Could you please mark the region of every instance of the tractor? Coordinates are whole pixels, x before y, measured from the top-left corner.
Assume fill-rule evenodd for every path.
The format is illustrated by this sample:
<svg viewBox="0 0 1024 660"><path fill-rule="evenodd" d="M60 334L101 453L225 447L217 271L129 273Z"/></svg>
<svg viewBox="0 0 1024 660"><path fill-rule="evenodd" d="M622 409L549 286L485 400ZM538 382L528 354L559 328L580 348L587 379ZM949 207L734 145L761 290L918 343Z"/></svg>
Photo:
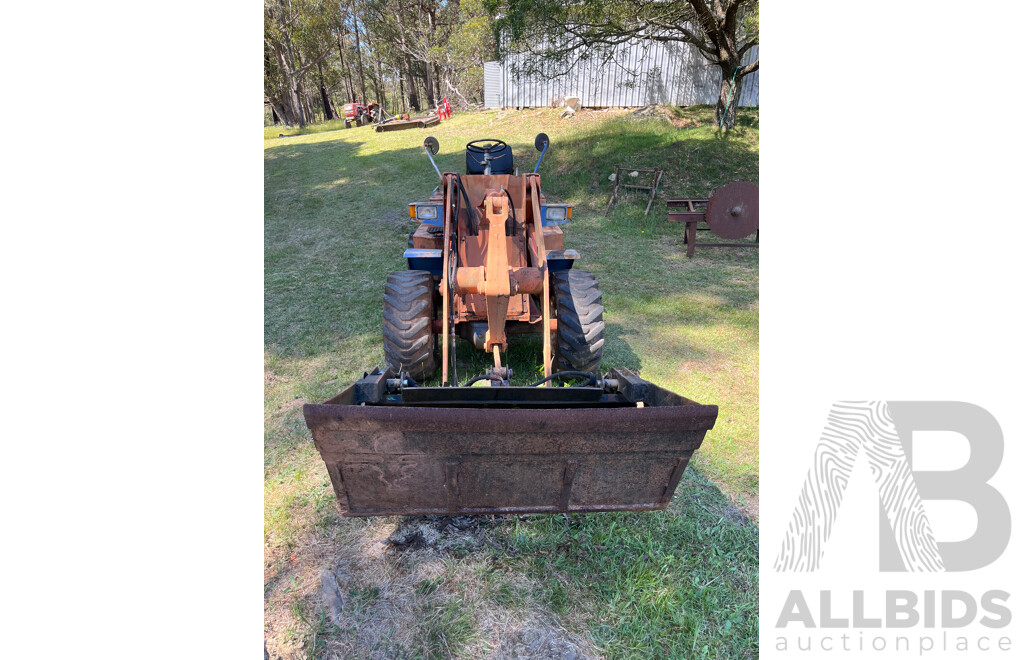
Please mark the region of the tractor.
<svg viewBox="0 0 1024 660"><path fill-rule="evenodd" d="M321 404L304 404L304 417L328 472L342 513L347 516L557 513L665 509L689 461L717 420L718 406L700 404L643 379L628 369L599 370L605 341L602 298L595 276L574 266L580 254L564 247L561 226L572 220L573 206L546 202L538 171L550 144L543 132L534 141L540 156L532 172L518 174L510 146L499 139L475 140L466 145L466 173L441 172L434 159L440 146L432 136L422 146L440 182L427 202L409 204L410 218L418 222L404 254L408 269L390 273L384 286L383 317L384 368L375 368L335 397ZM541 333L544 377L529 386L511 385L512 371L500 359L513 334ZM460 384L456 371L456 335L493 357L493 366ZM441 366L440 386L423 385Z"/></svg>
<svg viewBox="0 0 1024 660"><path fill-rule="evenodd" d="M420 224L409 236L409 246L404 255L409 269L390 273L385 286L383 324L385 362L396 372L405 372L418 382L432 378L440 361L442 386L457 381L455 367L455 336L494 356L494 367L482 376L495 385L507 385L511 375L499 356L507 349L510 334L542 333L544 377L552 377L554 372L578 376L595 371L601 362L604 337L602 296L595 275L572 267L580 254L564 247L561 226L572 219L572 205L546 203L537 171L549 144L546 134L538 135L534 144L542 153L533 173L515 174L511 148L501 140L475 140L466 146L466 175L439 172L440 184L427 203L410 203L409 216ZM439 146L435 139L428 137L423 146L432 163Z"/></svg>
<svg viewBox="0 0 1024 660"><path fill-rule="evenodd" d="M368 125L373 122L372 108L375 104L371 103L369 107L359 101L353 103L348 103L344 105L343 109L345 124L345 128Z"/></svg>

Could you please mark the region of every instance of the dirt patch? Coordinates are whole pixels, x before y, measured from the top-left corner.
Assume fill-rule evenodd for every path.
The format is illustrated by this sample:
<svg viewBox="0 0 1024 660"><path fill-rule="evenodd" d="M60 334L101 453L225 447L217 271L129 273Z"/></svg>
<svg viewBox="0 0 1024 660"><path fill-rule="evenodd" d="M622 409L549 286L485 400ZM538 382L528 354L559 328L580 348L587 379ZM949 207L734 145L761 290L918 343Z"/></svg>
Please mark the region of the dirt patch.
<svg viewBox="0 0 1024 660"><path fill-rule="evenodd" d="M750 524L759 527L759 495L755 492L743 492L738 496L729 496L730 503L720 507L716 507L716 513L720 515L726 520L738 525ZM724 484L719 483L714 479L710 480L716 485L696 483L691 483L686 487L696 487L710 490L716 487L720 489L724 488Z"/></svg>
<svg viewBox="0 0 1024 660"><path fill-rule="evenodd" d="M746 502L740 509L754 525L759 525L759 497L757 493L748 493Z"/></svg>
<svg viewBox="0 0 1024 660"><path fill-rule="evenodd" d="M652 119L668 119L672 113L670 109L661 105L647 105L629 113L627 118L635 120Z"/></svg>
<svg viewBox="0 0 1024 660"><path fill-rule="evenodd" d="M701 123L691 118L685 117L680 117L672 108L661 105L648 105L631 112L626 117L627 119L636 120L658 119L668 121L676 128L695 128L701 126ZM677 142L676 145L682 144Z"/></svg>
<svg viewBox="0 0 1024 660"><path fill-rule="evenodd" d="M518 630L505 636L500 646L491 654L485 657L512 660L586 660L601 657L590 650L586 642L572 635L551 618L537 615L522 623Z"/></svg>
<svg viewBox="0 0 1024 660"><path fill-rule="evenodd" d="M730 504L722 508L722 514L725 519L735 524L747 524L753 522L749 516L734 504Z"/></svg>
<svg viewBox="0 0 1024 660"><path fill-rule="evenodd" d="M284 414L297 408L300 408L309 401L304 397L298 397L282 404L275 410L275 414L279 416Z"/></svg>
<svg viewBox="0 0 1024 660"><path fill-rule="evenodd" d="M671 115L669 118L674 127L683 129L690 128L696 128L702 126L701 122L688 118Z"/></svg>
<svg viewBox="0 0 1024 660"><path fill-rule="evenodd" d="M573 118L579 121L599 122L608 120L612 118L622 116L628 113L628 110L624 108L609 108L605 109L582 109L576 112Z"/></svg>
<svg viewBox="0 0 1024 660"><path fill-rule="evenodd" d="M727 368L727 364L721 356L715 354L713 355L703 355L694 359L684 359L680 361L679 366L675 373L674 377L682 382L686 382L690 374L716 374Z"/></svg>
<svg viewBox="0 0 1024 660"><path fill-rule="evenodd" d="M398 551L432 549L440 552L462 556L478 550L489 543L485 529L493 522L494 516L466 516L429 516L405 518L388 538L387 542L393 549Z"/></svg>
<svg viewBox="0 0 1024 660"><path fill-rule="evenodd" d="M495 569L491 553L502 548L502 538L494 528L505 518L500 516L427 516L402 518L336 519L327 530L318 531L297 543L292 555L269 552L265 576L265 640L270 659L290 660L308 657L386 660L429 656L537 660L581 660L601 657L589 640L567 630L552 613L528 598L520 607L508 607L489 598L489 576ZM540 589L534 581L521 574L503 576L516 593L529 594Z"/></svg>

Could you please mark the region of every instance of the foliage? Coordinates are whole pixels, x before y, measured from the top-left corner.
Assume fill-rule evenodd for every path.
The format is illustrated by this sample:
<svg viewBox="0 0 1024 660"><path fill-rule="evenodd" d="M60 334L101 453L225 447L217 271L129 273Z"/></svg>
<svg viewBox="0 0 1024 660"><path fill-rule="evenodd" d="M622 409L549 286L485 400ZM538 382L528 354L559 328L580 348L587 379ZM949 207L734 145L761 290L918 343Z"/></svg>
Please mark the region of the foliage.
<svg viewBox="0 0 1024 660"><path fill-rule="evenodd" d="M421 98L425 98L428 106L436 106L445 96L456 106L466 107L483 99L482 63L495 56L491 19L481 0L454 2L439 0L265 0L264 28L265 100L284 124L303 126L318 115L328 119L337 115L337 106L354 101L376 101L391 114L422 110Z"/></svg>
<svg viewBox="0 0 1024 660"><path fill-rule="evenodd" d="M522 69L530 73L545 71L552 62L566 71L585 58L615 58L616 47L634 40L686 43L692 45L706 61L721 68L722 78L716 120L723 128L730 129L734 126L740 91L731 87L742 83L742 78L758 69L758 60L743 66L742 60L747 51L758 43L757 20L757 0L689 0L685 2L665 2L661 0L580 0L570 3L553 0L486 0L489 9L496 18L494 24L495 36L500 39L502 52L530 52L535 56L524 60Z"/></svg>
<svg viewBox="0 0 1024 660"><path fill-rule="evenodd" d="M722 70L722 81L715 121L726 130L734 126L743 77L758 69L758 61L742 65L743 55L758 42L758 0L689 0L685 2L664 2L660 0L580 0L570 3L552 0L265 0L264 30L265 100L279 119L290 126L338 116L338 106L357 100L378 102L388 113L415 112L437 106L444 97L462 109L483 102L483 62L497 58L500 52L532 53L519 63L523 72L550 72L553 64L565 71L584 58L614 58L616 47L633 39L689 43L709 62Z"/></svg>

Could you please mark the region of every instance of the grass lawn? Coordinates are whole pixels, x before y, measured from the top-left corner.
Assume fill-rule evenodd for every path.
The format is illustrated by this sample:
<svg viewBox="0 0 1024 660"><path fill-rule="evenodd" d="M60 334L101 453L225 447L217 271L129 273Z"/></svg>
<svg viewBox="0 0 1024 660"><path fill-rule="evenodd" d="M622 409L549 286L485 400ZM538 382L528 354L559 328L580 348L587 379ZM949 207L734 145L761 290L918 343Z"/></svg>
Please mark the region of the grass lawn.
<svg viewBox="0 0 1024 660"><path fill-rule="evenodd" d="M370 127L342 130L325 124L304 131L265 128L265 575L267 647L273 657L611 657L753 657L757 655L757 524L758 466L758 251L697 248L695 259L686 259L681 226L666 222L666 197L708 195L729 180L758 181L758 119L756 109L741 110L738 128L724 139L715 133L710 107L679 109L672 119L632 120L620 112L587 111L568 121L549 109L458 114L436 127L378 134ZM720 405L719 419L689 468L668 512L481 518L441 529L442 543L399 550L381 542L410 525L445 525L398 518L341 519L325 470L302 419L301 404L327 399L382 362L381 299L387 272L406 268L402 256L410 230L407 202L426 200L437 179L420 146L428 133L439 139L441 170L463 171L465 142L490 136L510 143L521 171L535 164L534 135L542 130L553 142L541 170L547 199L575 204L573 222L565 226L565 245L582 253L578 267L595 272L604 294L606 339L602 368L630 367L647 379L697 401ZM642 218L646 200L639 194L621 197L609 218L604 216L615 165L663 168L666 173L649 218ZM540 338L514 340L505 359L523 384L539 373ZM336 623L321 606L321 570L339 585L344 605ZM489 359L459 340L460 378L483 372Z"/></svg>

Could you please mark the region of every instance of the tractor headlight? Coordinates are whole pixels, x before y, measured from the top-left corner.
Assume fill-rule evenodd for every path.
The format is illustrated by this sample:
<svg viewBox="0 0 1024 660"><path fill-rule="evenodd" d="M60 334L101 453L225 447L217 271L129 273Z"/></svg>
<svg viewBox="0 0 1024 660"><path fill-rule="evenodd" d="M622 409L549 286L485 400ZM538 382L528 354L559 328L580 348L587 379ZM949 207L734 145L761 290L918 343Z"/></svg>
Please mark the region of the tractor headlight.
<svg viewBox="0 0 1024 660"><path fill-rule="evenodd" d="M545 205L543 216L543 220L545 224L562 224L570 220L572 216L572 205Z"/></svg>
<svg viewBox="0 0 1024 660"><path fill-rule="evenodd" d="M415 204L410 204L410 218L425 223L433 225L439 224L440 210L440 205L434 204Z"/></svg>
<svg viewBox="0 0 1024 660"><path fill-rule="evenodd" d="M438 217L438 208L436 205L410 204L410 218L422 220L436 220Z"/></svg>

